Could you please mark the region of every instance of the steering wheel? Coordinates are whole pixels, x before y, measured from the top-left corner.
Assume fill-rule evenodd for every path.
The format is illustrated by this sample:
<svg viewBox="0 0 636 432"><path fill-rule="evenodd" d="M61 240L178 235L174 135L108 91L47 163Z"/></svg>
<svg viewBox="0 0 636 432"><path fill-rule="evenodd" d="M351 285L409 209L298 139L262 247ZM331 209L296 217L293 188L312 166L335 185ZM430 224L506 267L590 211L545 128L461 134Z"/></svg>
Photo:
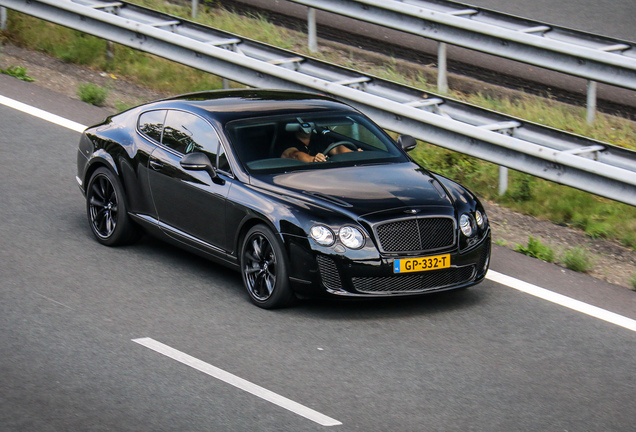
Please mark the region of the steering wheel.
<svg viewBox="0 0 636 432"><path fill-rule="evenodd" d="M348 141L341 141L335 142L329 145L323 152L324 156L328 156L328 153L338 146L343 145L347 147L353 151L357 151L358 149L356 145Z"/></svg>

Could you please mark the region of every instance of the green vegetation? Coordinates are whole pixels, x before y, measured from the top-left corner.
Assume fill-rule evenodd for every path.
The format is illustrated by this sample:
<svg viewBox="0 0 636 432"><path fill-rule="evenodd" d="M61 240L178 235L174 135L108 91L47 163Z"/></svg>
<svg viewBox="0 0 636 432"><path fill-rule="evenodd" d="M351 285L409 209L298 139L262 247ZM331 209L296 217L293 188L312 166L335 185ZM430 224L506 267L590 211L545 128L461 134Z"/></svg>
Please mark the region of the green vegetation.
<svg viewBox="0 0 636 432"><path fill-rule="evenodd" d="M498 196L498 166L422 142L412 153L413 157L424 166L463 184L485 199L498 202L517 211L583 229L590 237L615 239L636 250L636 208L513 171L509 173L509 190L503 198ZM118 45L113 46L108 56L108 43L100 39L9 11L9 29L3 35L13 43L50 54L68 61L116 74L124 79L167 93L175 94L193 91L222 88L222 80L218 77ZM480 88L481 93L451 91L450 97L531 121L636 150L636 128L633 122L621 118L599 114L594 125L586 125L584 108L565 105L551 99L518 94L497 96ZM306 35L273 25L263 16L244 17L235 15L221 8L214 8L213 2L200 5L198 21L243 36L308 55ZM435 93L434 74L424 68L416 68L399 61L372 62L359 56L355 50L324 49L322 53L312 55L319 58ZM160 0L136 0L142 5L188 19L191 13L189 6L174 5Z"/></svg>
<svg viewBox="0 0 636 432"><path fill-rule="evenodd" d="M121 101L117 101L113 103L118 113L119 112L124 111L129 109L135 106Z"/></svg>
<svg viewBox="0 0 636 432"><path fill-rule="evenodd" d="M631 279L632 289L636 291L636 273L634 273Z"/></svg>
<svg viewBox="0 0 636 432"><path fill-rule="evenodd" d="M578 272L585 272L589 271L593 264L593 262L588 251L580 246L576 246L565 251L562 256L562 260L565 266L569 269Z"/></svg>
<svg viewBox="0 0 636 432"><path fill-rule="evenodd" d="M509 174L509 189L503 197L498 196L498 166L431 145L421 143L411 154L424 166L467 186L481 197L496 202L517 211L581 229L592 238L601 238L616 239L626 246L636 249L636 207L619 203L568 187L560 185L511 170Z"/></svg>
<svg viewBox="0 0 636 432"><path fill-rule="evenodd" d="M524 246L519 244L516 244L515 250L528 256L540 259L547 262L552 263L555 261L554 250L548 246L542 244L540 240L533 237L529 235L528 245Z"/></svg>
<svg viewBox="0 0 636 432"><path fill-rule="evenodd" d="M98 86L91 83L87 83L83 84L80 84L77 93L81 100L87 103L98 106L103 106L105 102L108 93L107 89Z"/></svg>
<svg viewBox="0 0 636 432"><path fill-rule="evenodd" d="M22 66L11 66L6 69L0 69L0 73L6 74L27 82L33 82L36 80L29 76L27 72L27 68Z"/></svg>

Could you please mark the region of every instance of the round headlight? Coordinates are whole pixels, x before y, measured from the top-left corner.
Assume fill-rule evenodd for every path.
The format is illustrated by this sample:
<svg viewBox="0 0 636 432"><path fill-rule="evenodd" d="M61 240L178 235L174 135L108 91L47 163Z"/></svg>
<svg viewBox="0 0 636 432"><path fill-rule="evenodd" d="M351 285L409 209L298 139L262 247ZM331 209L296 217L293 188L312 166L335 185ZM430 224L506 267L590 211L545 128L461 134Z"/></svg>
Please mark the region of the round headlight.
<svg viewBox="0 0 636 432"><path fill-rule="evenodd" d="M485 224L485 218L479 210L477 210L475 214L476 221L478 226L481 228L483 228Z"/></svg>
<svg viewBox="0 0 636 432"><path fill-rule="evenodd" d="M361 248L364 244L364 236L360 230L354 227L350 226L345 226L339 229L339 237L342 243L346 246L351 249L357 249Z"/></svg>
<svg viewBox="0 0 636 432"><path fill-rule="evenodd" d="M310 236L319 244L324 246L328 246L332 245L335 241L335 236L331 229L323 225L314 225L310 230Z"/></svg>
<svg viewBox="0 0 636 432"><path fill-rule="evenodd" d="M462 214L460 218L460 228L462 232L466 237L470 237L473 233L473 227L472 225L470 216L467 214Z"/></svg>

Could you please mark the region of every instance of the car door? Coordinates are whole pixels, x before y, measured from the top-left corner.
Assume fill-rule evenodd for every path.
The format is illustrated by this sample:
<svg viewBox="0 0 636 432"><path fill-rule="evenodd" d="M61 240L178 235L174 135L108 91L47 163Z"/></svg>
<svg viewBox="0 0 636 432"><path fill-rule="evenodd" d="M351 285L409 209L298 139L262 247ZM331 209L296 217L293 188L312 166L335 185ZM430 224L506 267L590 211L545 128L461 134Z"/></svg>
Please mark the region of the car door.
<svg viewBox="0 0 636 432"><path fill-rule="evenodd" d="M179 163L185 154L198 151L207 155L216 168L220 145L217 133L207 121L200 117L184 111L168 110L164 126L160 145L152 153L149 160L149 183L152 197L162 228L170 235L178 239L198 244L202 241L224 251L227 250L227 236L225 226L225 217L226 201L231 183L227 174L220 171L218 180L214 182L206 171L185 170Z"/></svg>

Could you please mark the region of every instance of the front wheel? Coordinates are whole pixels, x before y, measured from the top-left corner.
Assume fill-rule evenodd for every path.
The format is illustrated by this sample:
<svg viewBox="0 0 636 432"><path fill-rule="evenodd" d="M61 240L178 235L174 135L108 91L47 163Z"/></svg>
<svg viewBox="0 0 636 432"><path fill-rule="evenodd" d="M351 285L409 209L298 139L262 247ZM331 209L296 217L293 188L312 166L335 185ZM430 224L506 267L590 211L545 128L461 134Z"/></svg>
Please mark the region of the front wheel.
<svg viewBox="0 0 636 432"><path fill-rule="evenodd" d="M104 167L100 167L94 172L89 181L86 194L87 206L87 213L89 224L94 235L101 244L112 246L129 243L136 239L138 235L137 228L128 216L123 189L119 180L110 170Z"/></svg>
<svg viewBox="0 0 636 432"><path fill-rule="evenodd" d="M258 306L267 309L280 308L290 305L294 299L294 295L290 289L285 258L281 245L270 229L263 225L256 225L249 230L243 241L241 249L241 270L243 281L252 302Z"/></svg>

